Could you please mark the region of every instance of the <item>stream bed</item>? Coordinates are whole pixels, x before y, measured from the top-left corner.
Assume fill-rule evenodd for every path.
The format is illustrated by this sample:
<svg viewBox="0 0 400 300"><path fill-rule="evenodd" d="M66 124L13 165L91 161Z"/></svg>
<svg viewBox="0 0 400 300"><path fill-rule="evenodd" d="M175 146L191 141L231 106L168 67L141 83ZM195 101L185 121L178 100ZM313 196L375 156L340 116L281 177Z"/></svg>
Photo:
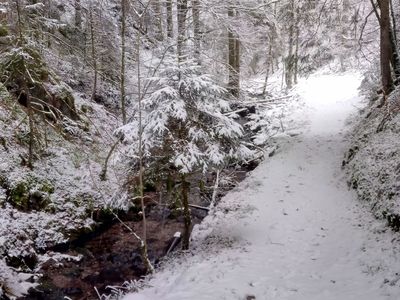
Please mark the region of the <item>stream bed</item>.
<svg viewBox="0 0 400 300"><path fill-rule="evenodd" d="M96 288L100 294L109 294L110 290L106 286L121 286L124 282L141 278L146 272L142 262L140 246L138 242L124 225L117 221L110 224L105 228L86 237L60 251L66 258L60 261L50 259L40 267L39 273L43 274L36 289L31 289L29 294L20 300L44 300L77 299L81 300L92 299L98 299ZM183 230L183 221L179 218L162 218L158 212L150 212L147 221L148 244L150 260L156 264L166 253L172 242L174 233ZM124 224L128 226L138 233L142 232L142 222L124 220ZM194 216L193 223L199 223L201 218ZM81 258L79 260L68 258L68 256Z"/></svg>

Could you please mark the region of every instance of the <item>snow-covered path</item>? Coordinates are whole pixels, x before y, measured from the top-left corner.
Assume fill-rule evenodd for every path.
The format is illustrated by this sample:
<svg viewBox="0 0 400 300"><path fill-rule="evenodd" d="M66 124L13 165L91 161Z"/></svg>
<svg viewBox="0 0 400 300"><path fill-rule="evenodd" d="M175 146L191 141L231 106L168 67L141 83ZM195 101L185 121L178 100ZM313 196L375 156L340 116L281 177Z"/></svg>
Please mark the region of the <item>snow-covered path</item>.
<svg viewBox="0 0 400 300"><path fill-rule="evenodd" d="M298 89L306 104L305 108L295 114L295 118L307 123L301 135L284 140L279 152L261 165L233 191L223 199L217 211L206 218L194 233L195 245L201 245L195 255L188 254L183 260L170 263L149 282L151 286L136 294L130 295L125 299L196 300L214 299L343 300L361 299L365 300L400 299L400 289L397 285L384 284L384 279L400 269L399 259L390 250L391 232L376 233L382 226L375 222L364 209L359 207L354 193L348 190L340 166L346 146L344 138L345 120L355 110L361 99L357 96L360 79L356 74L315 76L301 82Z"/></svg>

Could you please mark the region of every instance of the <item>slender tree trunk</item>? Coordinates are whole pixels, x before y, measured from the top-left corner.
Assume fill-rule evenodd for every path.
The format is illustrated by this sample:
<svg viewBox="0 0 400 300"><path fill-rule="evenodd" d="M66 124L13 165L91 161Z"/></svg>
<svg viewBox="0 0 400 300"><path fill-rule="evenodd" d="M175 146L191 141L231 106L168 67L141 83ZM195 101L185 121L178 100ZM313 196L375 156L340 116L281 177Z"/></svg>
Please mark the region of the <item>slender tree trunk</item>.
<svg viewBox="0 0 400 300"><path fill-rule="evenodd" d="M192 8L193 24L194 44L194 55L200 65L201 44L200 29L200 13L199 0L192 0Z"/></svg>
<svg viewBox="0 0 400 300"><path fill-rule="evenodd" d="M233 97L239 97L240 91L240 42L238 38L236 33L230 28L228 30L228 56L229 76L228 89ZM228 18L232 20L236 16L236 12L233 7L229 6L228 9Z"/></svg>
<svg viewBox="0 0 400 300"><path fill-rule="evenodd" d="M189 198L188 200L189 194L190 185L186 180L186 176L182 174L181 179L181 194L184 213L184 231L182 239L182 249L184 250L188 250L190 245L191 222L191 215L189 205Z"/></svg>
<svg viewBox="0 0 400 300"><path fill-rule="evenodd" d="M89 9L89 22L90 32L91 52L93 64L94 78L93 82L92 95L91 99L94 101L97 93L97 82L98 78L97 59L96 48L95 37L94 24L93 11L92 2Z"/></svg>
<svg viewBox="0 0 400 300"><path fill-rule="evenodd" d="M270 41L268 55L266 65L266 74L263 87L263 91L262 94L265 95L266 93L267 86L268 82L271 65L272 65L272 68L273 68L272 48L272 41ZM271 63L272 60L272 64Z"/></svg>
<svg viewBox="0 0 400 300"><path fill-rule="evenodd" d="M153 0L152 5L153 11L155 16L156 28L157 32L156 37L159 41L162 41L164 39L164 35L162 21L162 12L161 7L160 0Z"/></svg>
<svg viewBox="0 0 400 300"><path fill-rule="evenodd" d="M122 122L125 126L127 120L126 113L126 103L125 82L125 61L126 49L125 45L126 25L126 4L127 6L126 0L121 0L121 55L121 60L120 81L120 94L121 100L120 98L121 106Z"/></svg>
<svg viewBox="0 0 400 300"><path fill-rule="evenodd" d="M28 89L26 89L27 105L28 116L29 128L29 142L28 157L28 161L27 166L31 169L33 169L33 157L34 137L34 125L32 108L30 95Z"/></svg>
<svg viewBox="0 0 400 300"><path fill-rule="evenodd" d="M390 19L389 0L381 0L377 3L379 3L381 12L380 19L380 49L381 71L382 89L385 97L391 92L393 83L391 73L391 60L393 51L392 50L390 31Z"/></svg>
<svg viewBox="0 0 400 300"><path fill-rule="evenodd" d="M22 17L21 13L20 0L15 0L17 13L17 25L19 38L19 42L21 45L24 41L23 36L23 26Z"/></svg>
<svg viewBox="0 0 400 300"><path fill-rule="evenodd" d="M177 13L178 36L177 43L177 47L178 61L180 62L186 59L185 43L186 35L185 36L186 30L186 19L188 8L187 0L178 0L177 5L178 12Z"/></svg>
<svg viewBox="0 0 400 300"><path fill-rule="evenodd" d="M400 58L397 47L396 39L394 35L395 28L390 28L390 40L392 53L391 58L391 63L394 73L396 79L399 78L400 78Z"/></svg>
<svg viewBox="0 0 400 300"><path fill-rule="evenodd" d="M393 39L396 46L396 48L398 44L397 33L397 21L393 5L393 0L390 0L391 16L393 32ZM400 2L399 0L399 4L400 6Z"/></svg>
<svg viewBox="0 0 400 300"><path fill-rule="evenodd" d="M235 63L234 65L237 76L236 81L237 79L237 95L239 95L240 91L240 57L241 53L240 48L240 41L238 37L236 35L235 37L235 58Z"/></svg>
<svg viewBox="0 0 400 300"><path fill-rule="evenodd" d="M294 64L294 84L297 84L298 82L298 78L299 68L298 63L299 65L299 43L300 27L299 22L300 24L300 14L299 7L297 7L296 12L296 22L295 45Z"/></svg>
<svg viewBox="0 0 400 300"><path fill-rule="evenodd" d="M33 114L29 89L25 81L23 84L24 86L23 90L26 95L26 103L28 119L29 129L29 136L28 155L28 159L27 164L28 168L33 169L33 158L34 136L34 125ZM24 44L23 27L21 7L20 0L15 0L17 15L17 27L19 39L19 44L22 45Z"/></svg>
<svg viewBox="0 0 400 300"><path fill-rule="evenodd" d="M49 19L51 19L52 1L51 0L47 0L46 3L46 17ZM50 34L47 33L47 31L43 31L43 35L45 36L47 43L47 47L50 48L51 46L51 38ZM49 29L49 32L53 33L55 32L51 29Z"/></svg>
<svg viewBox="0 0 400 300"><path fill-rule="evenodd" d="M149 259L148 255L147 232L147 224L145 208L144 197L144 180L143 149L143 135L142 112L142 100L141 77L141 70L140 66L141 62L141 54L140 50L141 44L141 33L139 29L137 32L137 41L136 45L137 59L137 65L138 97L138 101L139 135L138 147L139 165L139 195L141 204L142 218L143 233L142 234L142 258L145 265L146 269L149 273L153 273L154 269ZM141 27L141 19L139 23Z"/></svg>
<svg viewBox="0 0 400 300"><path fill-rule="evenodd" d="M80 0L75 0L74 7L75 5L75 27L79 29L81 29L82 18L81 9L81 5Z"/></svg>
<svg viewBox="0 0 400 300"><path fill-rule="evenodd" d="M288 47L288 54L285 60L286 64L285 80L287 89L291 89L293 86L293 73L294 65L293 61L294 35L295 28L294 22L295 24L294 4L294 0L291 0L290 5L290 21Z"/></svg>
<svg viewBox="0 0 400 300"><path fill-rule="evenodd" d="M108 153L106 158L104 164L103 168L99 176L99 178L103 181L107 180L107 176L108 166L109 161L113 153L117 147L120 141L121 140L117 140L112 146Z"/></svg>
<svg viewBox="0 0 400 300"><path fill-rule="evenodd" d="M166 0L166 9L167 27L167 37L169 38L173 38L174 34L173 33L173 4L172 0Z"/></svg>
<svg viewBox="0 0 400 300"><path fill-rule="evenodd" d="M354 40L357 39L358 33L358 29L359 17L360 13L359 13L361 5L360 3L360 6L357 8L355 8L354 17L354 21L353 36Z"/></svg>
<svg viewBox="0 0 400 300"><path fill-rule="evenodd" d="M339 35L340 33L341 46L344 48L346 42L345 38L347 27L346 29L344 18L344 13L347 8L346 3L344 0L342 3L342 6L340 10L338 8L338 13L340 14L338 20L339 18L339 24L340 28ZM340 60L341 70L343 73L345 70L345 55L347 55L343 52L342 51L339 55Z"/></svg>

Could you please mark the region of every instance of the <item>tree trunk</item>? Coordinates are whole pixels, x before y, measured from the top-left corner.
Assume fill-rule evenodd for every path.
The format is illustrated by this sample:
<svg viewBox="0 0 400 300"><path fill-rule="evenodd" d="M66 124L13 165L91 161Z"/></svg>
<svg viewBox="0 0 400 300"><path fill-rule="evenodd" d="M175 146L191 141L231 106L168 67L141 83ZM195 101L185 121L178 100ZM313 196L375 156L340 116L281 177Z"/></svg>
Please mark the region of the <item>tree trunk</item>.
<svg viewBox="0 0 400 300"><path fill-rule="evenodd" d="M186 176L182 174L181 181L181 197L184 213L184 231L182 239L182 249L184 250L188 250L189 248L190 241L191 225L191 215L189 205L189 198L188 200L189 195L190 185L186 180Z"/></svg>
<svg viewBox="0 0 400 300"><path fill-rule="evenodd" d="M385 96L389 94L392 89L392 85L391 68L392 50L390 29L390 19L389 0L381 0L377 3L379 3L381 12L380 21L380 51L381 71L382 89Z"/></svg>
<svg viewBox="0 0 400 300"><path fill-rule="evenodd" d="M157 31L156 36L157 40L162 41L164 38L163 28L161 15L162 15L161 11L161 7L160 0L153 0L152 5L153 10L156 24L156 29Z"/></svg>
<svg viewBox="0 0 400 300"><path fill-rule="evenodd" d="M296 12L296 22L295 45L294 64L294 84L297 84L298 82L298 78L299 68L298 64L299 60L299 45L300 25L299 26L300 19L300 14L299 7L297 7Z"/></svg>
<svg viewBox="0 0 400 300"><path fill-rule="evenodd" d="M187 0L178 0L177 6L178 12L177 10L178 28L177 48L178 60L180 62L186 59L185 43L186 35L185 37L186 29L186 18L188 9Z"/></svg>
<svg viewBox="0 0 400 300"><path fill-rule="evenodd" d="M27 165L32 171L33 167L33 157L34 137L34 125L32 107L28 88L26 91L27 101L28 120L29 124L29 140L28 159Z"/></svg>
<svg viewBox="0 0 400 300"><path fill-rule="evenodd" d="M397 23L396 16L393 5L393 0L390 0L391 16L393 32L393 36L394 42L397 48L398 43L397 34ZM399 4L400 6L400 2L399 0Z"/></svg>
<svg viewBox="0 0 400 300"><path fill-rule="evenodd" d="M173 17L172 0L166 0L166 7L167 29L167 34L168 38L173 38Z"/></svg>
<svg viewBox="0 0 400 300"><path fill-rule="evenodd" d="M239 97L240 91L240 42L238 38L236 33L230 28L228 30L228 56L229 76L228 89L234 97ZM230 6L228 9L228 18L232 20L236 15L236 11Z"/></svg>
<svg viewBox="0 0 400 300"><path fill-rule="evenodd" d="M139 29L137 32L136 55L137 54L136 60L137 64L137 77L138 85L137 89L138 97L138 114L139 122L138 126L139 134L138 148L139 170L139 194L141 206L142 218L143 231L142 236L141 246L142 250L142 258L145 265L146 269L149 273L153 273L154 269L149 259L148 255L147 232L147 224L145 207L144 198L144 166L143 162L144 158L143 149L143 133L142 114L143 106L142 99L141 70L140 66L141 62L141 33ZM141 17L139 23L139 27L141 27L142 23Z"/></svg>
<svg viewBox="0 0 400 300"><path fill-rule="evenodd" d="M17 26L19 39L19 43L22 44L24 42L23 35L23 26L22 17L21 13L20 0L16 0L16 4L17 18Z"/></svg>
<svg viewBox="0 0 400 300"><path fill-rule="evenodd" d="M236 75L237 73L237 95L239 95L240 91L240 54L240 42L238 37L236 35L235 40L235 60L235 64L234 64Z"/></svg>
<svg viewBox="0 0 400 300"><path fill-rule="evenodd" d="M75 0L74 7L75 5L75 27L79 29L81 29L82 18L81 11L81 5L80 0Z"/></svg>
<svg viewBox="0 0 400 300"><path fill-rule="evenodd" d="M266 67L266 73L265 80L264 82L262 95L265 95L266 93L269 76L271 67L271 65L273 69L273 65L272 48L272 40L271 41L270 39L269 44L270 42L269 49L267 56ZM272 65L271 63L272 60Z"/></svg>
<svg viewBox="0 0 400 300"><path fill-rule="evenodd" d="M390 29L390 40L392 53L391 58L391 63L396 79L399 78L400 78L400 59L397 47L396 39L395 34L395 27L391 28Z"/></svg>
<svg viewBox="0 0 400 300"><path fill-rule="evenodd" d="M126 113L126 105L125 81L125 61L126 49L125 45L126 23L126 4L127 6L126 0L121 0L121 55L121 60L120 81L120 94L121 100L120 98L121 106L122 122L125 126L127 120Z"/></svg>
<svg viewBox="0 0 400 300"><path fill-rule="evenodd" d="M345 26L344 14L345 12L348 8L348 3L344 1L343 1L341 6L338 10L339 15L338 17L340 29L339 31L341 44L342 48L345 48L346 41L345 38L347 31L346 24ZM346 53L342 50L339 54L340 63L341 67L341 71L344 72L345 70L345 63Z"/></svg>
<svg viewBox="0 0 400 300"><path fill-rule="evenodd" d="M92 95L91 100L94 101L97 93L97 82L98 78L97 59L96 49L94 25L93 10L92 3L89 8L89 22L90 32L91 52L93 65L94 77L93 82Z"/></svg>
<svg viewBox="0 0 400 300"><path fill-rule="evenodd" d="M285 70L286 70L285 75L285 80L287 89L291 89L293 86L293 79L294 61L293 57L294 57L293 51L294 45L294 34L295 28L294 30L295 24L294 26L295 21L294 10L294 0L291 0L289 10L290 18L289 22L290 22L289 32L288 49L288 54L285 60L286 67Z"/></svg>
<svg viewBox="0 0 400 300"><path fill-rule="evenodd" d="M201 44L200 29L200 13L199 0L192 0L192 8L193 24L194 44L194 55L200 65Z"/></svg>

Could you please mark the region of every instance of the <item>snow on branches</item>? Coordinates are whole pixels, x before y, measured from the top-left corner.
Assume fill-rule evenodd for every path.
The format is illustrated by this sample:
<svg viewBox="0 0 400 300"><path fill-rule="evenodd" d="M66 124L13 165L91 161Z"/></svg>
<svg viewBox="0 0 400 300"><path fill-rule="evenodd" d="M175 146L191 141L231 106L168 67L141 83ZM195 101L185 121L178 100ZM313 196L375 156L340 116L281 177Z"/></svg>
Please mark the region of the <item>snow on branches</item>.
<svg viewBox="0 0 400 300"><path fill-rule="evenodd" d="M225 96L226 90L215 83L209 75L201 74L200 67L194 61L186 61L176 65L168 58L162 65L158 75L147 79L148 91L142 99L143 116L141 132L138 118L134 118L131 122L117 130L116 134L122 137L122 141L133 146L128 148L130 156L137 157L138 147L136 146L140 133L142 134L144 156L147 160L158 156L167 157L170 164L184 174L200 171L205 171L213 167L221 166L232 159L237 160L246 159L252 155L252 151L241 141L243 130L240 124L236 122L233 115L223 114L231 109Z"/></svg>

